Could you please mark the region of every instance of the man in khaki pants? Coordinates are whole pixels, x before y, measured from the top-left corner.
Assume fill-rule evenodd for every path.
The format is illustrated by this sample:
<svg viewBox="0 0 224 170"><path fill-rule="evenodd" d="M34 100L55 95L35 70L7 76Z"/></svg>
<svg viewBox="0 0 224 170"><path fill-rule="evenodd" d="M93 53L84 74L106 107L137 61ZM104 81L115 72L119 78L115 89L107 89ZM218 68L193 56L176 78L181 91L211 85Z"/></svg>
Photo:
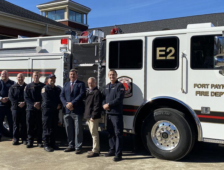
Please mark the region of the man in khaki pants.
<svg viewBox="0 0 224 170"><path fill-rule="evenodd" d="M101 110L102 100L101 93L97 87L96 84L96 80L94 77L90 77L88 80L88 85L89 89L86 94L85 109L84 117L87 121L93 141L93 147L92 151L88 152L87 158L89 158L99 156L100 151L99 140L99 136L98 129L99 121L101 117L101 113L102 109Z"/></svg>

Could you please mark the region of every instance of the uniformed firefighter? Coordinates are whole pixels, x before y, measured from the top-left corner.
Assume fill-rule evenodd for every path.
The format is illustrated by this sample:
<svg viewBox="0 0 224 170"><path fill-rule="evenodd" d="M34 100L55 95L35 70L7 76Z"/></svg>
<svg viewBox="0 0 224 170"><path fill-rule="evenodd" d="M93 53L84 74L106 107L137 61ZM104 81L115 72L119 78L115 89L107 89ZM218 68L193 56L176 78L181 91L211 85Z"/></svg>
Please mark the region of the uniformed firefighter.
<svg viewBox="0 0 224 170"><path fill-rule="evenodd" d="M110 78L110 83L106 85L106 86L103 92L103 109L106 110L108 116L107 117L107 130L109 134L109 144L110 148L109 152L104 156L108 157L111 156L115 156L113 161L118 161L122 160L123 137L123 100L125 91L124 87L122 83L118 82L117 77L117 72L114 70L110 70L108 74L109 80Z"/></svg>
<svg viewBox="0 0 224 170"><path fill-rule="evenodd" d="M29 84L26 86L24 96L27 106L26 111L27 109L27 121L26 119L27 125L27 131L28 139L27 148L29 148L33 147L34 137L34 132L36 126L37 143L37 147L42 147L42 121L41 104L42 98L41 94L41 90L45 85L46 84L42 83L39 81L40 75L38 71L34 71L33 74L33 82Z"/></svg>
<svg viewBox="0 0 224 170"><path fill-rule="evenodd" d="M59 87L55 86L56 76L53 74L52 74L48 76L48 84L43 87L42 90L41 95L42 93L42 106L41 104L42 112L42 117L43 133L44 149L48 152L52 152L56 149L58 149L58 147L55 142L55 137L56 135L58 122L59 110L61 108L61 104L60 97L61 90Z"/></svg>
<svg viewBox="0 0 224 170"><path fill-rule="evenodd" d="M19 143L19 139L21 136L22 142L22 143L26 145L27 140L26 117L26 108L24 98L24 91L26 84L24 81L25 78L23 74L21 73L20 72L17 76L17 80L18 82L10 88L9 93L9 98L11 102L11 107L13 122L13 145L18 145Z"/></svg>
<svg viewBox="0 0 224 170"><path fill-rule="evenodd" d="M9 76L8 71L4 70L1 72L0 89L0 142L1 140L2 135L5 131L5 135L7 132L4 128L3 130L3 122L5 118L6 115L9 126L9 134L8 134L11 138L13 135L13 126L12 115L10 107L11 107L11 103L8 97L9 88L14 84L15 84L15 82L9 79Z"/></svg>

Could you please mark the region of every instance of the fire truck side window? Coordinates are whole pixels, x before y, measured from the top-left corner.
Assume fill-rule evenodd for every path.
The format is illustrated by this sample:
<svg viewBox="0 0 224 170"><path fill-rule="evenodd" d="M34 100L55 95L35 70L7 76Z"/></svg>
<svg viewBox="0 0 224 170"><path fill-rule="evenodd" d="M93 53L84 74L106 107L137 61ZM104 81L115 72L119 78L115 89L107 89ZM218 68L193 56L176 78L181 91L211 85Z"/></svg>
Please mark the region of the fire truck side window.
<svg viewBox="0 0 224 170"><path fill-rule="evenodd" d="M204 35L202 36L193 36L191 39L191 68L194 69L214 69L213 63L214 61L214 37L218 35Z"/></svg>
<svg viewBox="0 0 224 170"><path fill-rule="evenodd" d="M174 70L178 69L179 65L179 41L178 37L163 37L161 38L155 38L153 41L152 61L152 66L154 70Z"/></svg>
<svg viewBox="0 0 224 170"><path fill-rule="evenodd" d="M128 41L116 41L110 42L109 47L109 68L112 69L138 69L142 68L143 52L143 41L141 40L130 40Z"/></svg>

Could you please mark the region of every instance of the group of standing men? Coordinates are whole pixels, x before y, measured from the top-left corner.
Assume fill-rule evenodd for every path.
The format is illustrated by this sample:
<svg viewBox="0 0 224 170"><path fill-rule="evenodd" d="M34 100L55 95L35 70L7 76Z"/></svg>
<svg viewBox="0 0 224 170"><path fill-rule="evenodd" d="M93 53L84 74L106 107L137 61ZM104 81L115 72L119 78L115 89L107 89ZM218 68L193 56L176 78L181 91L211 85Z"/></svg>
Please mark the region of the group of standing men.
<svg viewBox="0 0 224 170"><path fill-rule="evenodd" d="M13 137L13 145L19 145L19 137L21 137L23 143L27 145L27 149L33 147L34 135L34 131L36 126L37 138L37 145L42 148L42 139L44 143L44 149L50 153L59 147L55 144L55 137L58 121L59 110L63 107L65 108L64 120L68 141L68 146L64 151L66 152L75 151L76 155L82 153L83 134L82 123L83 116L86 119L93 139L93 147L92 151L88 151L87 158L99 156L100 150L98 127L100 121L102 110L106 111L107 115L107 130L109 134L109 142L110 150L105 156L107 157L114 156L114 161L118 161L122 160L123 132L123 116L122 112L123 108L123 101L125 89L121 83L117 81L117 72L114 70L110 70L108 74L110 81L106 86L102 94L97 87L96 80L93 76L88 79L88 90L86 91L84 82L78 80L77 70L73 69L69 71L69 77L70 81L66 82L61 90L59 87L55 86L56 78L54 74L49 75L48 78L47 85L39 81L40 76L39 72L35 71L33 73L33 82L27 85L24 81L24 76L21 72L17 76L17 83L15 83L9 79L7 70L1 71L0 90L0 138L1 140L2 127L1 125L5 116L7 116L10 131ZM21 123L21 132L19 132L19 127Z"/></svg>

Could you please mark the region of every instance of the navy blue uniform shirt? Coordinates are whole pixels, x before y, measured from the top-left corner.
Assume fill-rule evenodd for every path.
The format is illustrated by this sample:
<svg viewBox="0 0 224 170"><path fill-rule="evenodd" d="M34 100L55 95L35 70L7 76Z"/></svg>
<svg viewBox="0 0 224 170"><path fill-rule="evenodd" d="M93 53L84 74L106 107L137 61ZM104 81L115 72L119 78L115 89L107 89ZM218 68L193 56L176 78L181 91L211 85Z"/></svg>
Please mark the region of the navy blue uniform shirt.
<svg viewBox="0 0 224 170"><path fill-rule="evenodd" d="M12 110L16 110L18 108L19 102L24 102L24 89L26 85L26 83L22 84L24 85L19 85L18 83L10 87L9 92L9 98L11 102L12 106L11 107ZM25 109L25 106L24 107Z"/></svg>
<svg viewBox="0 0 224 170"><path fill-rule="evenodd" d="M49 85L45 85L43 88L41 93L42 97L42 106L41 104L42 109L46 108L48 109L52 109L56 110L59 103L60 104L61 104L60 97L61 90L60 88L56 86L52 87Z"/></svg>
<svg viewBox="0 0 224 170"><path fill-rule="evenodd" d="M5 98L3 97L8 97L9 90L11 86L15 84L15 82L11 80L8 80L5 84L4 81L0 80L0 97ZM11 106L11 102L9 101L6 103L2 103L0 100L0 106L4 106L9 107Z"/></svg>
<svg viewBox="0 0 224 170"><path fill-rule="evenodd" d="M35 83L33 82L29 84L28 84L25 89L24 92L24 98L27 105L27 109L25 110L36 110L36 108L34 108L34 103L37 102L42 102L42 98L41 93L42 88L46 85L45 84L40 82L39 83Z"/></svg>
<svg viewBox="0 0 224 170"><path fill-rule="evenodd" d="M109 103L109 106L110 110L106 111L109 114L122 114L123 112L123 101L125 92L125 88L124 88L123 84L117 81L113 84L110 84L112 83L107 84L103 92L103 105Z"/></svg>

